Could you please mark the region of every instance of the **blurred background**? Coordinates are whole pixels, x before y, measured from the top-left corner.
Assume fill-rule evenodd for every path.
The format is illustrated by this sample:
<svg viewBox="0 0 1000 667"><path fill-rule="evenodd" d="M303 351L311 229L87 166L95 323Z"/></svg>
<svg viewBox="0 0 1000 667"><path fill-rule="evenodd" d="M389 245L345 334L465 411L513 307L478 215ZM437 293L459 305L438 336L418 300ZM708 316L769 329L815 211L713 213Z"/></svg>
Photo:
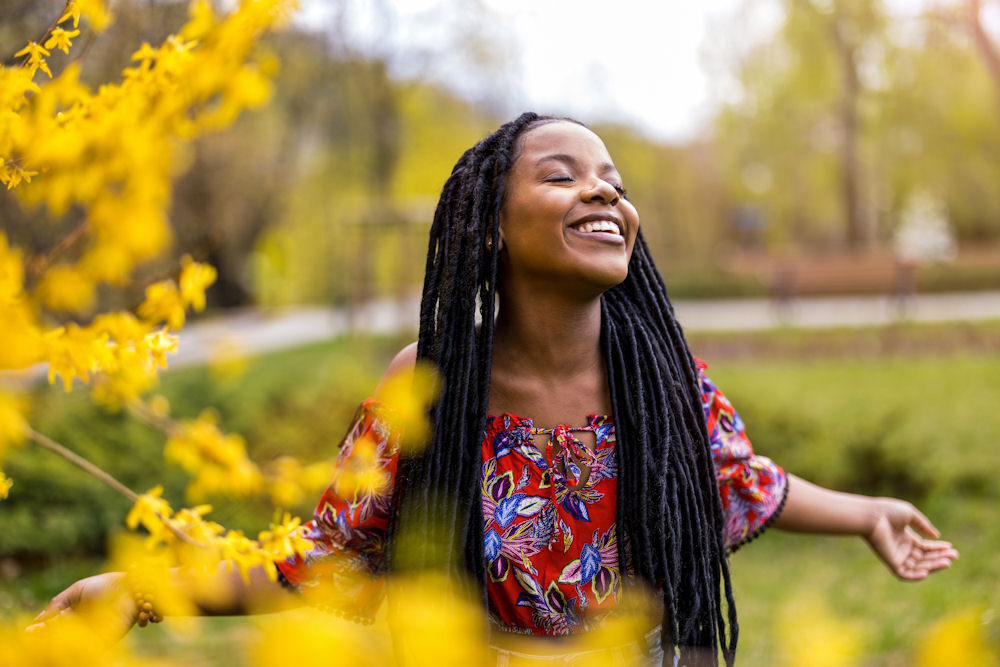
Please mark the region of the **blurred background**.
<svg viewBox="0 0 1000 667"><path fill-rule="evenodd" d="M371 391L387 360L416 330L412 307L422 279L428 229L440 187L463 150L522 109L577 117L604 138L642 217L644 230L696 352L739 410L758 449L807 479L845 490L905 497L921 506L963 553L953 570L917 586L896 583L859 542L771 534L733 556L745 664L990 664L1000 643L998 549L1000 390L1000 0L725 0L704 3L342 0L305 0L293 28L266 41L281 63L272 101L222 133L198 139L177 176L170 215L176 239L170 255L143 268L152 279L188 254L219 269L206 315L180 337L189 365L165 375L161 389L179 415L215 404L226 428L244 434L254 456L329 457L358 401ZM17 485L0 508L0 615L36 607L76 576L93 572L128 506L60 461L26 449L8 462ZM137 489L163 482L171 494L183 489L183 472L161 464L162 439L121 415L106 415L79 396L62 397L38 385L33 390L32 424L107 466ZM141 41L158 43L185 21L188 2L120 0L113 28L85 46L83 77L94 84L116 79ZM73 227L0 192L0 226L13 243L43 252ZM0 51L8 60L29 36L43 33L64 4L61 0L1 0ZM216 520L233 527L265 524L271 507L217 500ZM850 313L877 305L870 322L809 321L806 310L846 305ZM99 307L135 306L147 281L138 279L131 291L101 293ZM246 331L284 321L284 325L255 340ZM936 645L959 662L932 661ZM190 655L211 662L211 651L200 645ZM303 498L293 510L308 515L312 503Z"/></svg>

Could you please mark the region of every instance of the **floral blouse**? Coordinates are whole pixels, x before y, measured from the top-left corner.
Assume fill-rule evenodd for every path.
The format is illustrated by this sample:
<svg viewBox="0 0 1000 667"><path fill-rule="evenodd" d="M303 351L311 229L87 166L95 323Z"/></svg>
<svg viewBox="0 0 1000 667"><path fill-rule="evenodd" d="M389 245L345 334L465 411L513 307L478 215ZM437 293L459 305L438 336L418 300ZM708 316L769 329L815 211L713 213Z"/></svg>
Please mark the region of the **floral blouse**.
<svg viewBox="0 0 1000 667"><path fill-rule="evenodd" d="M563 635L588 630L616 605L622 588L616 529L617 467L614 425L611 416L590 415L585 426L558 425L550 429L536 428L530 418L507 414L488 417L482 445L481 495L490 621L499 630L524 634ZM371 398L362 404L353 427L342 444L333 479L317 506L313 520L303 526L303 534L316 545L306 556L277 564L285 584L306 592L326 582L335 590L348 581L350 589L338 592L357 618L371 618L382 598L384 583L381 577L352 578L349 574L381 572L399 442L380 415L381 406ZM706 365L697 359L702 400L725 518L724 537L730 551L759 535L777 516L787 495L785 471L765 457L755 455L737 412L704 373ZM378 472L364 484L345 489L342 481L364 461Z"/></svg>

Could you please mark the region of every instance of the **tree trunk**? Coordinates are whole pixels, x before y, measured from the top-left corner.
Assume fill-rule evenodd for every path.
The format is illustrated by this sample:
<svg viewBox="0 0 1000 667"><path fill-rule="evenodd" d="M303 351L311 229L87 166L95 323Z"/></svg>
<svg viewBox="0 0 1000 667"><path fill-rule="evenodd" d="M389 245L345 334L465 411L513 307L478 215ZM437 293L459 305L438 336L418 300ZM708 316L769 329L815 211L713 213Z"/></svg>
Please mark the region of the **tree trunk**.
<svg viewBox="0 0 1000 667"><path fill-rule="evenodd" d="M854 55L854 45L849 43L842 25L844 18L839 10L835 9L831 24L833 39L837 51L843 77L843 90L839 110L842 132L841 152L840 156L842 193L846 227L846 243L852 251L861 248L866 240L866 225L860 199L860 168L857 152L859 130L858 103L860 87Z"/></svg>
<svg viewBox="0 0 1000 667"><path fill-rule="evenodd" d="M1000 54L996 45L985 32L980 18L981 0L968 0L969 23L975 41L995 84L995 90L1000 104Z"/></svg>

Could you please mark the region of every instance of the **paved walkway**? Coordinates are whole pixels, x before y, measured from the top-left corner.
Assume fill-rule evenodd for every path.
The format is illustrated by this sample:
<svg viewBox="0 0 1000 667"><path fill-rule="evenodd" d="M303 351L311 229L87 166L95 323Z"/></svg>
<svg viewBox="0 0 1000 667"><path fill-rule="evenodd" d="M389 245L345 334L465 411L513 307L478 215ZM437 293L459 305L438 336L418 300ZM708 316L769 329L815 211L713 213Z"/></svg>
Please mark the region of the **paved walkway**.
<svg viewBox="0 0 1000 667"><path fill-rule="evenodd" d="M779 307L769 299L679 301L674 304L677 316L686 331L763 330L780 327L815 328L877 326L901 321L940 322L1000 319L1000 291L987 292L917 295L902 303L893 298L879 297L802 298ZM171 367L203 362L219 349L232 346L246 353L260 352L324 340L353 331L392 334L416 331L419 309L416 298L403 301L378 301L350 310L336 308L297 308L274 312L240 311L189 325L182 332L178 354L170 360Z"/></svg>

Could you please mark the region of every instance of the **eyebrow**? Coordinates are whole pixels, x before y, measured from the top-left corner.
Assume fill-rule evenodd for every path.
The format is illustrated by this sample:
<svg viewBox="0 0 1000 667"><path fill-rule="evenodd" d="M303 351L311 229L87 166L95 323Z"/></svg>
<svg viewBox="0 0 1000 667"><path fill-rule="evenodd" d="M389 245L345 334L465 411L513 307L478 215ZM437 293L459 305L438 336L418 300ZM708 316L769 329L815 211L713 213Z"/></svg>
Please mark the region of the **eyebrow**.
<svg viewBox="0 0 1000 667"><path fill-rule="evenodd" d="M552 160L566 163L572 166L576 166L578 162L572 155L564 154L558 153L560 154L551 154L543 156L536 161L536 166L540 165L544 162ZM617 173L617 170L613 163L609 162L604 162L599 165L599 170L602 172L606 172L613 171Z"/></svg>

